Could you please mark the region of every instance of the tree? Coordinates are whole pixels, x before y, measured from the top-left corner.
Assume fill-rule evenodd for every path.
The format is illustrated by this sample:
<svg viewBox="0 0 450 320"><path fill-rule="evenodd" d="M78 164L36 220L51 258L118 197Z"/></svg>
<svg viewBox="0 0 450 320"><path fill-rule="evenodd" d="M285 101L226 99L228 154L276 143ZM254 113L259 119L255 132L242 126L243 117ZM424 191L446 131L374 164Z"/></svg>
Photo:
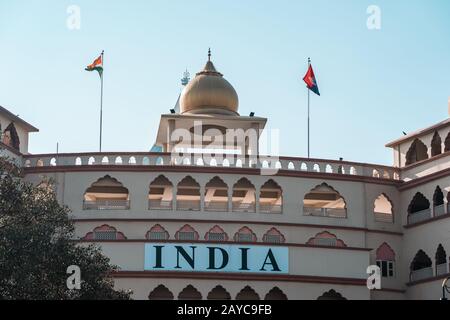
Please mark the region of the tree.
<svg viewBox="0 0 450 320"><path fill-rule="evenodd" d="M59 204L56 198L53 181L47 180L37 186L23 180L23 170L7 159L0 157L0 299L130 299L130 292L118 291L114 289L114 284L111 274L119 269L109 264L109 259L103 255L99 247L92 245L79 245L74 240L74 224L68 217L69 209ZM69 275L66 268L74 264L81 269L81 290L71 290L66 286Z"/></svg>

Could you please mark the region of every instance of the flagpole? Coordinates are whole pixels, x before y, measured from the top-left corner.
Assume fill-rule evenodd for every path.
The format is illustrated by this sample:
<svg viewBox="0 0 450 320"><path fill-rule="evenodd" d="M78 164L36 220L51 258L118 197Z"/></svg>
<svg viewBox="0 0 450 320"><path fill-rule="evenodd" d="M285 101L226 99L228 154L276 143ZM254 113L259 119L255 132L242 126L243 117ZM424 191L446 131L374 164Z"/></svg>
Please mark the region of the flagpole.
<svg viewBox="0 0 450 320"><path fill-rule="evenodd" d="M100 123L99 146L99 152L103 151L102 150L102 113L103 95L103 77L104 67L103 69L104 64L104 51L103 49L101 54L102 58L102 68L103 68L101 75L101 91L100 110Z"/></svg>
<svg viewBox="0 0 450 320"><path fill-rule="evenodd" d="M310 157L310 90L311 89L307 88L308 95L307 114L307 153L309 159ZM308 70L309 68L311 63L311 59L309 57L308 59Z"/></svg>

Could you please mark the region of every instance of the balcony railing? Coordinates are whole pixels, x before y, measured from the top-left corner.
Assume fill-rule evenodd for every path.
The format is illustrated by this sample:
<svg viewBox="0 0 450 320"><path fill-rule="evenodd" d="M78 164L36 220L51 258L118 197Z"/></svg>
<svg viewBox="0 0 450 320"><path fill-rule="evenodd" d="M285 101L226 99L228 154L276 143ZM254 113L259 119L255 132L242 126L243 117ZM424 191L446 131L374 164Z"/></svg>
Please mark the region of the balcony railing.
<svg viewBox="0 0 450 320"><path fill-rule="evenodd" d="M434 215L435 217L447 214L445 212L445 206L443 203L442 205L434 206Z"/></svg>
<svg viewBox="0 0 450 320"><path fill-rule="evenodd" d="M278 213L282 213L282 206L277 204L260 204L259 208L259 212L264 213L274 213L274 214Z"/></svg>
<svg viewBox="0 0 450 320"><path fill-rule="evenodd" d="M426 279L433 277L433 271L432 267L429 267L425 268L413 271L410 274L410 280L411 282Z"/></svg>
<svg viewBox="0 0 450 320"><path fill-rule="evenodd" d="M347 212L348 211L344 208L321 208L303 206L303 214L306 216L329 217L332 218L346 218Z"/></svg>
<svg viewBox="0 0 450 320"><path fill-rule="evenodd" d="M86 210L125 210L130 209L130 201L128 200L102 200L90 201L84 200L83 203L83 209Z"/></svg>
<svg viewBox="0 0 450 320"><path fill-rule="evenodd" d="M428 220L431 218L431 211L430 209L426 209L424 210L415 212L408 215L408 224L413 224Z"/></svg>
<svg viewBox="0 0 450 320"><path fill-rule="evenodd" d="M173 201L158 200L150 199L148 203L148 208L151 210L172 210L173 208Z"/></svg>
<svg viewBox="0 0 450 320"><path fill-rule="evenodd" d="M444 264L440 264L436 265L436 276L443 275L443 274L447 274L448 272L448 264L446 263L442 263Z"/></svg>
<svg viewBox="0 0 450 320"><path fill-rule="evenodd" d="M23 155L23 165L27 168L74 166L175 166L227 167L232 168L250 168L275 171L284 170L328 174L337 174L363 176L380 179L400 180L400 169L387 166L344 161L305 158L287 157L260 156L222 155L213 156L201 154L182 154L137 152L106 152L102 153L71 153Z"/></svg>
<svg viewBox="0 0 450 320"><path fill-rule="evenodd" d="M232 211L235 212L255 212L255 203L249 203L233 202L232 205Z"/></svg>
<svg viewBox="0 0 450 320"><path fill-rule="evenodd" d="M176 206L177 210L182 211L199 211L201 207L200 200L177 200L176 202Z"/></svg>
<svg viewBox="0 0 450 320"><path fill-rule="evenodd" d="M375 212L374 211L375 221L380 222L392 223L393 221L393 215L391 214L386 213Z"/></svg>
<svg viewBox="0 0 450 320"><path fill-rule="evenodd" d="M204 203L204 209L205 211L220 212L227 212L228 210L228 202L210 201Z"/></svg>
<svg viewBox="0 0 450 320"><path fill-rule="evenodd" d="M322 246L337 246L337 239L331 238L314 238L312 242L313 245Z"/></svg>

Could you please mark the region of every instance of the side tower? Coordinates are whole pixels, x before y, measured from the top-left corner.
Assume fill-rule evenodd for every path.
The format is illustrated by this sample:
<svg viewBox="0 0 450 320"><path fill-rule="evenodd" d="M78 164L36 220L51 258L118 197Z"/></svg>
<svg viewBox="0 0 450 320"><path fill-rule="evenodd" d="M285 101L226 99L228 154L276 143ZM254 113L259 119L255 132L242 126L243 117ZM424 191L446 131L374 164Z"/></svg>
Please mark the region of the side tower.
<svg viewBox="0 0 450 320"><path fill-rule="evenodd" d="M400 209L403 228L402 258L402 270L410 270L405 275L404 281L407 285L406 296L411 299L439 299L441 295L441 286L442 280L449 276L449 261L446 254L446 250L450 250L450 210L449 206L450 192L450 117L443 121L423 129L415 131L385 145L393 149L394 157L394 165L400 169L400 177L403 182L399 187Z"/></svg>

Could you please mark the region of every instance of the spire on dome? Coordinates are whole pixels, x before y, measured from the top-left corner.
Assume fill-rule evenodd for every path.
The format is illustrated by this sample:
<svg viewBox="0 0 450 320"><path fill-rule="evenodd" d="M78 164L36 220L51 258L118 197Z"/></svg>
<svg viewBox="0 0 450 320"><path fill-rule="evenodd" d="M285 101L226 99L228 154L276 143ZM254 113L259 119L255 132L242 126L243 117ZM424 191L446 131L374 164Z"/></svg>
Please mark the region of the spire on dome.
<svg viewBox="0 0 450 320"><path fill-rule="evenodd" d="M196 73L199 74L206 74L218 76L224 76L219 72L217 71L214 65L211 60L211 50L209 47L208 52L208 60L201 72Z"/></svg>

